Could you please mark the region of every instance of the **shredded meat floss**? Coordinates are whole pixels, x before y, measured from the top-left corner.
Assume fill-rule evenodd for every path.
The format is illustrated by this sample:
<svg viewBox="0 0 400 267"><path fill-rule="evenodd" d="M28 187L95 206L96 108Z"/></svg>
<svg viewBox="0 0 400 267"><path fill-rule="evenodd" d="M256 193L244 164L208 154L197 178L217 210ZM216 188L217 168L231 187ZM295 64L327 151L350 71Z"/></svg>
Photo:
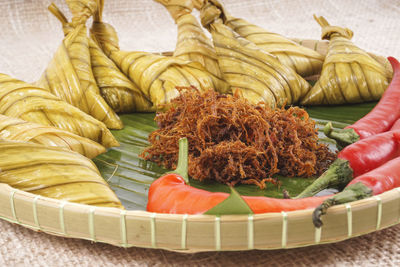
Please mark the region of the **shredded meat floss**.
<svg viewBox="0 0 400 267"><path fill-rule="evenodd" d="M314 121L310 118L305 110L297 107L270 109L262 103L255 106L237 95L223 95L211 90L201 93L194 88L179 88L180 96L173 100L169 109L165 112L157 114L155 119L158 125L159 129L150 134L149 139L151 145L141 155L144 159L152 161L169 169L176 168L179 148L178 144L179 138L186 137L189 142L189 174L192 178L200 180L212 179L232 186L240 183L245 184L254 184L264 189L267 182L275 182L271 177L276 174L292 177L309 177L322 174L326 169L336 158L336 154L330 151L326 145L318 143L318 136Z"/></svg>

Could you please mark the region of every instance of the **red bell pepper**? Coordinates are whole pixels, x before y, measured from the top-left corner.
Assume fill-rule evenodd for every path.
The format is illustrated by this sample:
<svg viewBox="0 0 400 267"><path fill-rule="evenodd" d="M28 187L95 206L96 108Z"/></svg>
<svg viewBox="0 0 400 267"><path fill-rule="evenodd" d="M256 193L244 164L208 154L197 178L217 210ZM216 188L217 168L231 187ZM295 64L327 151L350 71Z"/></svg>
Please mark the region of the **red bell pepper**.
<svg viewBox="0 0 400 267"><path fill-rule="evenodd" d="M392 66L394 74L391 82L377 105L365 116L353 124L340 130L333 130L330 125L325 129L327 136L336 140L343 147L347 145L376 134L388 131L400 116L400 64L394 57L387 57Z"/></svg>
<svg viewBox="0 0 400 267"><path fill-rule="evenodd" d="M163 176L152 183L149 190L148 197L147 211L162 213L185 214L201 214L209 210L220 203L230 195L226 193L215 193L195 188L187 184L187 151L188 147L186 139L181 139L179 145L180 146L179 155L178 166L174 173L170 173ZM331 196L303 198L304 199L280 199L265 197L243 196L243 198L252 211L256 213L277 212L299 210L303 209L314 208L321 204L326 199Z"/></svg>

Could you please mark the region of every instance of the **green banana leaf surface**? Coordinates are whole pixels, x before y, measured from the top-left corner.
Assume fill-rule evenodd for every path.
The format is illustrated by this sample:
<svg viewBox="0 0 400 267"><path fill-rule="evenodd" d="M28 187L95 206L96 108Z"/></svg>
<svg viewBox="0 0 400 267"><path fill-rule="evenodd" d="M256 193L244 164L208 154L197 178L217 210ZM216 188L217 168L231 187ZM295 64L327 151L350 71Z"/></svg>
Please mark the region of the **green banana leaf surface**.
<svg viewBox="0 0 400 267"><path fill-rule="evenodd" d="M147 202L147 192L152 182L169 170L163 168L154 163L142 159L138 156L149 144L147 140L149 134L157 128L154 118L155 113L136 113L132 114L125 114L120 116L125 126L123 130L111 131L120 143L121 147L111 148L105 153L95 158L94 161L101 173L103 177L117 194L125 208L129 210L145 210ZM317 127L322 129L326 122L331 121L336 128L342 128L356 121L365 115L374 107L376 103L363 103L365 104L334 106L325 106L311 107L307 108L308 113L317 123ZM236 191L242 195L265 196L279 198L283 197L283 189L287 190L292 197L301 192L304 188L313 182L314 178L304 178L284 177L278 176L281 182L280 187L270 184L263 191L254 185L239 185L235 187ZM214 182L200 182L191 178L190 184L195 187L214 192L230 192L230 188L225 185ZM334 141L327 139L321 131L319 134L321 142L328 143L332 150L336 149Z"/></svg>

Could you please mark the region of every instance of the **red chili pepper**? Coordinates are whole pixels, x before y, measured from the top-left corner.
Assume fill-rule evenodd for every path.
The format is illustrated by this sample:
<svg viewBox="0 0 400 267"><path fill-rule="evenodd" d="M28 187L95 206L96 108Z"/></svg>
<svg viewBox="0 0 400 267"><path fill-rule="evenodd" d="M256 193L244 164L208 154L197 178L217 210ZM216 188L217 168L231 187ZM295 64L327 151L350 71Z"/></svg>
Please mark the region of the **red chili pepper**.
<svg viewBox="0 0 400 267"><path fill-rule="evenodd" d="M183 178L179 175L171 173L159 178L150 186L148 197L147 211L160 213L183 214L201 214L209 210L226 199L230 195L227 193L216 193L198 189L186 184ZM302 199L281 199L262 197L243 196L243 198L250 208L255 213L262 213L301 210L302 209L314 208L321 204L326 199L330 196L304 198Z"/></svg>
<svg viewBox="0 0 400 267"><path fill-rule="evenodd" d="M346 147L338 154L338 158L329 168L325 173L299 194L296 198L310 197L326 188L332 188L341 189L347 185L352 179L370 171L384 164L390 160L400 156L400 130L397 131L381 133L358 141Z"/></svg>
<svg viewBox="0 0 400 267"><path fill-rule="evenodd" d="M394 74L391 82L377 105L365 116L352 125L348 126L341 130L331 130L329 133L329 137L337 140L343 146L350 144L360 139L366 138L373 135L387 131L392 127L396 120L400 118L400 64L394 57L387 57L392 66Z"/></svg>
<svg viewBox="0 0 400 267"><path fill-rule="evenodd" d="M400 187L400 156L387 162L379 167L357 177L350 182L343 191L324 201L319 207L314 210L313 219L314 224L318 227L322 225L320 218L321 215L325 214L328 208L332 206L349 202L369 197L373 195L377 195L398 187Z"/></svg>
<svg viewBox="0 0 400 267"><path fill-rule="evenodd" d="M366 173L382 165L392 159L400 156L400 130L395 132L384 132L359 141L346 147L338 154L338 158L348 160L353 172L353 177L357 177L362 174Z"/></svg>
<svg viewBox="0 0 400 267"><path fill-rule="evenodd" d="M396 121L391 128L390 131L393 131L400 130L400 119L396 120Z"/></svg>
<svg viewBox="0 0 400 267"><path fill-rule="evenodd" d="M389 161L385 164L369 172L359 176L351 181L348 186L355 184L360 182L372 190L372 195L377 195L397 187L400 187L400 157L395 158Z"/></svg>
<svg viewBox="0 0 400 267"><path fill-rule="evenodd" d="M162 213L185 214L201 214L209 210L227 198L230 195L226 193L216 193L198 189L186 184L187 178L187 139L181 139L180 144L178 166L174 173L167 174L159 178L151 184L148 194L148 198L147 211ZM303 209L314 208L321 204L326 199L330 196L304 198L302 199L281 199L262 197L243 196L243 198L254 213L277 212L299 210Z"/></svg>

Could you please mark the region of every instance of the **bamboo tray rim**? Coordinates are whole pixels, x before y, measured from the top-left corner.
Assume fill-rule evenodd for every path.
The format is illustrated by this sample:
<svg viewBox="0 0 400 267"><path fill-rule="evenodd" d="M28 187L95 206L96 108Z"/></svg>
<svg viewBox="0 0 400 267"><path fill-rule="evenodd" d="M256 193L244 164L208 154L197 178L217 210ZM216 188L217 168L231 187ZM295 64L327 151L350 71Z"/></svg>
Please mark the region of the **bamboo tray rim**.
<svg viewBox="0 0 400 267"><path fill-rule="evenodd" d="M121 210L116 208L98 207L58 200L37 195L16 189L6 184L0 184L0 219L8 221L38 231L63 237L84 239L94 242L100 242L126 248L131 247L156 248L189 253L204 251L229 251L259 249L266 250L292 248L331 243L337 242L383 229L400 223L400 187L376 196L333 207L328 212L323 218L324 226L320 228L316 228L312 225L311 216L313 209L286 212L245 215L226 215L220 216L206 215L168 214L154 213L138 210ZM110 223L114 224L119 221L118 234L110 238L108 234L103 234L102 223ZM280 229L280 233L273 239L257 238L257 235L266 235L259 225L266 229L272 228ZM368 210L377 216L368 219L355 221L355 214L353 210L360 212ZM299 235L290 234L290 229L294 229L296 225L302 226L306 225L307 231ZM370 227L357 231L359 221L374 221ZM131 237L130 232L137 232L139 228L143 231L143 235L136 239ZM230 246L226 240L237 237L244 240L237 240L236 244ZM68 221L76 221L77 229L69 229ZM324 233L339 231L338 235L324 237ZM343 229L339 230L331 227L336 224ZM166 242L170 236L175 240L170 243ZM31 209L31 214L26 215L29 205ZM293 237L299 241L292 242ZM231 230L235 235L231 238Z"/></svg>

